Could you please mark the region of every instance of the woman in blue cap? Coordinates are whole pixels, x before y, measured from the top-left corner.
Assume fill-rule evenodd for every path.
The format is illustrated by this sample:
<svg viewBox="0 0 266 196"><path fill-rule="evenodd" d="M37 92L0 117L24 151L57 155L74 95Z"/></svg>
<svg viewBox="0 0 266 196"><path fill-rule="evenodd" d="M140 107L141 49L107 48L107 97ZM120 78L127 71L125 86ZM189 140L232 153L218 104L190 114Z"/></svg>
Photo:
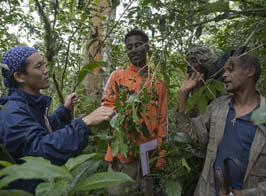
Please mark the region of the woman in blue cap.
<svg viewBox="0 0 266 196"><path fill-rule="evenodd" d="M0 141L5 147L17 163L21 163L20 158L26 156L38 156L43 157L49 160L54 164L61 165L65 163L69 158L79 154L86 145L88 136L90 130L90 126L95 125L105 120L109 120L113 114L113 109L106 107L100 107L90 114L80 119L72 120L72 112L76 99L76 93L70 94L66 99L64 105L61 105L52 115L48 116L48 111L52 98L39 93L41 90L49 87L49 78L48 71L43 62L41 55L33 48L25 46L19 46L11 49L3 55L2 63L7 65L8 69L2 68L2 72L5 86L9 89L9 95L0 99L0 102L3 106L0 112ZM32 193L40 181L36 180L21 180L11 184L9 188L25 190Z"/></svg>

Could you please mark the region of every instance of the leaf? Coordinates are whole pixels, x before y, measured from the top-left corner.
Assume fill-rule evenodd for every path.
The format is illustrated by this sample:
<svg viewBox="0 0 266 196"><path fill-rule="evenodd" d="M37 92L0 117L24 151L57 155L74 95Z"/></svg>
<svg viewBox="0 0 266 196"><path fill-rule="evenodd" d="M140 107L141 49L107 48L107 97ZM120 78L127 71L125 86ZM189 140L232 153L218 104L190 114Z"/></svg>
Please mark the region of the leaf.
<svg viewBox="0 0 266 196"><path fill-rule="evenodd" d="M185 158L182 158L181 161L181 165L187 169L187 172L190 172L191 170L191 169L187 162Z"/></svg>
<svg viewBox="0 0 266 196"><path fill-rule="evenodd" d="M7 161L0 161L0 165L4 167L6 167L11 165L13 164Z"/></svg>
<svg viewBox="0 0 266 196"><path fill-rule="evenodd" d="M91 62L83 66L81 70L79 72L77 77L78 79L77 78L77 83L76 87L77 86L82 82L86 75L92 71L96 68L100 66L102 66L106 64L107 63L102 61L98 62L94 61L92 62Z"/></svg>
<svg viewBox="0 0 266 196"><path fill-rule="evenodd" d="M132 117L135 127L136 131L139 133L141 133L141 130L139 128L139 118L137 113L137 109L134 103L131 105L132 113Z"/></svg>
<svg viewBox="0 0 266 196"><path fill-rule="evenodd" d="M199 109L201 114L205 113L207 109L208 103L205 97L206 96L200 95L202 96L198 96L198 100L197 105Z"/></svg>
<svg viewBox="0 0 266 196"><path fill-rule="evenodd" d="M34 195L30 193L25 191L19 190L0 190L0 195L3 196L32 196Z"/></svg>
<svg viewBox="0 0 266 196"><path fill-rule="evenodd" d="M201 14L207 14L215 12L221 12L228 11L230 9L229 6L229 1L227 0L221 0L217 1L213 3L208 4L203 7L201 8L203 8L201 12L203 13Z"/></svg>
<svg viewBox="0 0 266 196"><path fill-rule="evenodd" d="M182 190L180 183L177 181L172 180L168 180L165 184L166 194L168 196L181 196Z"/></svg>
<svg viewBox="0 0 266 196"><path fill-rule="evenodd" d="M85 162L73 170L72 175L76 177L78 175L82 172L86 171L86 175L90 175L95 172L98 168L100 163L100 160L89 160ZM73 178L72 181L74 181Z"/></svg>
<svg viewBox="0 0 266 196"><path fill-rule="evenodd" d="M216 98L216 93L217 95L215 85L212 83L207 86L206 87L205 92L204 90L206 97L210 100L212 100Z"/></svg>
<svg viewBox="0 0 266 196"><path fill-rule="evenodd" d="M78 167L79 171L77 172L75 172L74 179L70 182L68 187L64 190L64 195L73 195L75 192L76 185L80 182L81 182L89 176L96 171L99 166L101 162L101 160L97 161L90 161L92 160L85 162L79 169Z"/></svg>
<svg viewBox="0 0 266 196"><path fill-rule="evenodd" d="M43 159L45 158L39 157L24 157L25 162L24 163L19 165L15 164L7 167L1 170L0 171L0 177L2 177L0 181L0 188L1 188L7 185L11 182L20 179L41 179L46 180L58 177L64 177L68 179L72 179L72 176L67 170L62 167L56 166L51 164L50 161Z"/></svg>
<svg viewBox="0 0 266 196"><path fill-rule="evenodd" d="M65 165L68 169L70 171L74 169L76 167L83 163L89 159L91 159L91 158L96 156L98 154L94 153L91 153L93 154L86 154L82 155L72 158L69 159Z"/></svg>
<svg viewBox="0 0 266 196"><path fill-rule="evenodd" d="M119 145L120 150L119 148L119 150L121 154L125 157L127 157L128 149L128 147L126 143L125 144L123 139L121 139Z"/></svg>
<svg viewBox="0 0 266 196"><path fill-rule="evenodd" d="M126 102L127 103L135 103L133 102L141 103L141 101L138 96L137 96L133 94L132 96L131 94Z"/></svg>
<svg viewBox="0 0 266 196"><path fill-rule="evenodd" d="M130 177L123 173L117 172L103 172L99 173L92 175L80 182L78 184L75 190L78 191L86 191L91 190L108 187L113 186L126 182L134 182Z"/></svg>
<svg viewBox="0 0 266 196"><path fill-rule="evenodd" d="M65 179L60 179L53 183L52 182L48 182L40 183L37 187L35 191L36 193L36 195L41 196L62 195L69 185L69 182Z"/></svg>
<svg viewBox="0 0 266 196"><path fill-rule="evenodd" d="M114 117L111 119L110 123L111 127L115 129L116 130L118 130L122 124L124 120L125 117L126 116L120 113L116 113Z"/></svg>
<svg viewBox="0 0 266 196"><path fill-rule="evenodd" d="M147 138L150 136L149 131L145 123L146 122L142 122L141 124L141 128L140 128L143 135Z"/></svg>
<svg viewBox="0 0 266 196"><path fill-rule="evenodd" d="M4 68L3 69L9 70L9 68L7 64L0 63L0 68Z"/></svg>
<svg viewBox="0 0 266 196"><path fill-rule="evenodd" d="M258 125L259 124L261 124L266 123L266 108L265 106L261 106L261 107L257 109L252 113L252 117L251 118L254 123Z"/></svg>
<svg viewBox="0 0 266 196"><path fill-rule="evenodd" d="M214 80L213 83L215 87L215 88L217 91L222 93L223 91L224 93L224 83L218 80Z"/></svg>
<svg viewBox="0 0 266 196"><path fill-rule="evenodd" d="M201 26L203 25L200 25L196 28L195 37L198 38L201 36L203 27Z"/></svg>
<svg viewBox="0 0 266 196"><path fill-rule="evenodd" d="M113 156L115 156L119 151L119 142L117 139L115 140L111 143L112 155Z"/></svg>

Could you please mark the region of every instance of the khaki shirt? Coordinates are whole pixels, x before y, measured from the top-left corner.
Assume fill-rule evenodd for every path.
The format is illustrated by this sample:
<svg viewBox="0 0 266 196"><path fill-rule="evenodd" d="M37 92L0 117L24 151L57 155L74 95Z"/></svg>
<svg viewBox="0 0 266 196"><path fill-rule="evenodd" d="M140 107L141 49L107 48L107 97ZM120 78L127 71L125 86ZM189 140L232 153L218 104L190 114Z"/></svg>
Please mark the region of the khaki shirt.
<svg viewBox="0 0 266 196"><path fill-rule="evenodd" d="M217 149L223 137L226 120L229 109L230 96L222 96L211 103L208 107L206 114L190 119L185 113L177 112L176 118L177 130L187 132L192 138L196 142L207 145L207 151L204 165L194 196L215 196L213 168L213 164L216 157ZM244 179L244 188L241 192L243 196L266 196L266 128L264 124L262 125L258 125L254 139L251 146L248 165ZM265 98L261 96L260 99L260 107L266 107L266 103Z"/></svg>

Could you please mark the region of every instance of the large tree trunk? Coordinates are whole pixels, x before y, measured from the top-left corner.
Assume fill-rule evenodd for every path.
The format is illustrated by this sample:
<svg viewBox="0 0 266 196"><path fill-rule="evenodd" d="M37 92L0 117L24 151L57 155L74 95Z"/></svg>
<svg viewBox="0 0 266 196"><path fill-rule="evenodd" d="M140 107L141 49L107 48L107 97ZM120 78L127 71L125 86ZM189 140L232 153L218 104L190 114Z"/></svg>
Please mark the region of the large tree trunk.
<svg viewBox="0 0 266 196"><path fill-rule="evenodd" d="M92 21L90 40L88 44L87 45L86 56L85 54L84 64L86 64L90 62L91 61L103 61L103 48L104 44L103 42L106 35L106 25L108 21L111 10L111 8L108 0L101 0L93 6L91 13L92 17L91 21ZM101 68L96 68L93 72L87 75L84 81L86 90L88 95L95 95L100 98L102 90L102 84L100 78L100 77L102 70Z"/></svg>

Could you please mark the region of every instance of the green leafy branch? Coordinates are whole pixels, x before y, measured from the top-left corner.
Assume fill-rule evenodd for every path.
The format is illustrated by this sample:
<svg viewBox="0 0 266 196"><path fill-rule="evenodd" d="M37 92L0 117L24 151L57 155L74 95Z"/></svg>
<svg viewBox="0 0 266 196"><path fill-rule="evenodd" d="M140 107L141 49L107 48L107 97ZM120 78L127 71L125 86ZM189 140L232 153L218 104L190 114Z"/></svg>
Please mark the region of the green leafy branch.
<svg viewBox="0 0 266 196"><path fill-rule="evenodd" d="M203 86L196 90L196 92L190 97L188 99L186 106L186 111L188 111L195 107L195 106L199 109L200 113L205 113L210 100L211 101L220 95L224 92L224 87L223 83L218 80L212 79L208 79Z"/></svg>
<svg viewBox="0 0 266 196"><path fill-rule="evenodd" d="M143 79L142 84L141 90L136 93L132 91L126 86L119 85L115 82L115 90L111 89L113 93L116 92L115 109L117 113L112 119L110 123L111 127L114 129L113 133L113 137L111 141L111 145L112 151L113 156L119 153L126 157L129 151L133 156L138 156L138 146L136 142L141 134L148 138L149 136L149 132L143 119L143 115L145 115L147 111L147 106L151 100L157 100L158 98L156 91L153 87L149 90L145 87L146 79ZM135 78L129 78L134 82ZM128 139L128 135L130 135L131 139ZM143 74L146 70L143 70L142 74Z"/></svg>

